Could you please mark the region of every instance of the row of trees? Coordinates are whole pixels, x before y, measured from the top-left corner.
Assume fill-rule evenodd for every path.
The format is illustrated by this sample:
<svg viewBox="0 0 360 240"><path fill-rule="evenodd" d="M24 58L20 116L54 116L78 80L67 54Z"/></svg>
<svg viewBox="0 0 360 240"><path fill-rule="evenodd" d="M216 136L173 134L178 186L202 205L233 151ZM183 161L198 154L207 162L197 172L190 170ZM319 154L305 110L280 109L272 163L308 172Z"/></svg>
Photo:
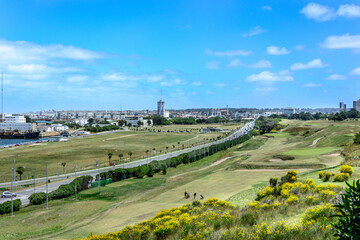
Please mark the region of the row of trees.
<svg viewBox="0 0 360 240"><path fill-rule="evenodd" d="M120 127L115 125L109 125L101 127L98 125L94 126L96 127L88 126L85 127L85 131L96 132L100 132L107 131L116 130L120 129Z"/></svg>
<svg viewBox="0 0 360 240"><path fill-rule="evenodd" d="M145 176L152 177L156 173L163 172L161 173L166 174L166 169L170 167L176 167L181 164L188 164L199 160L207 156L215 154L216 152L225 150L233 146L241 143L251 138L251 133L241 137L211 146L200 149L187 153L182 154L178 156L168 159L160 161L154 161L145 165L140 166L131 168L111 170L107 172L100 173L100 179L103 180L111 178L113 182L120 181L129 178L142 178ZM95 179L99 179L99 175L97 175ZM149 151L147 149L147 154Z"/></svg>
<svg viewBox="0 0 360 240"><path fill-rule="evenodd" d="M263 116L260 116L255 122L254 131L252 132L255 132L259 134L263 134L271 132L273 130L279 130L283 127L279 122L278 118L267 118Z"/></svg>
<svg viewBox="0 0 360 240"><path fill-rule="evenodd" d="M337 121L341 121L347 119L351 119L360 118L360 112L354 109L349 110L351 111L337 113L327 114L316 112L318 113L313 114L306 112L297 113L289 115L285 114L279 114L281 115L273 114L268 117L272 119L278 118L283 119L291 119L308 120L312 120L327 119Z"/></svg>

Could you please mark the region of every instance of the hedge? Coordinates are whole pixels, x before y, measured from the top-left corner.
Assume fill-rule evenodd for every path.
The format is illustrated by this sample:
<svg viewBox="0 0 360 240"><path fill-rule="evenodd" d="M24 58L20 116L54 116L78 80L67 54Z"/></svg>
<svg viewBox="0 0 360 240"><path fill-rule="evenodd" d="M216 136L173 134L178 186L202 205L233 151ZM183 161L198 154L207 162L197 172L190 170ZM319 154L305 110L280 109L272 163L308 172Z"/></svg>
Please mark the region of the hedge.
<svg viewBox="0 0 360 240"><path fill-rule="evenodd" d="M45 202L46 200L46 193L42 192L38 193L35 193L33 194L28 198L30 202L30 205L39 205Z"/></svg>
<svg viewBox="0 0 360 240"><path fill-rule="evenodd" d="M1 204L0 205L0 215L8 213L12 212L11 211L11 201L7 201ZM14 200L13 201L13 209L14 213L15 211L19 211L21 205L21 201L20 199L16 199Z"/></svg>

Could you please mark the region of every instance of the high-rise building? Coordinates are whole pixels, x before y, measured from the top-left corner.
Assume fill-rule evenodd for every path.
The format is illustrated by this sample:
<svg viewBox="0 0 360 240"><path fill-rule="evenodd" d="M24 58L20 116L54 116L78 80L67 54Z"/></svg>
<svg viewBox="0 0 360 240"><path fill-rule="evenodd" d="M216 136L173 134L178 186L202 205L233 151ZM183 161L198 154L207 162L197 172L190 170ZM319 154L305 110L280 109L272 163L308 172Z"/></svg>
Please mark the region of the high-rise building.
<svg viewBox="0 0 360 240"><path fill-rule="evenodd" d="M342 112L342 111L346 112L346 104L345 104L342 102L340 102L339 107L339 111Z"/></svg>
<svg viewBox="0 0 360 240"><path fill-rule="evenodd" d="M353 109L358 110L356 111L360 111L360 99L356 101L353 101Z"/></svg>
<svg viewBox="0 0 360 240"><path fill-rule="evenodd" d="M165 117L165 102L161 100L160 99L157 103L157 115L162 116L160 117Z"/></svg>

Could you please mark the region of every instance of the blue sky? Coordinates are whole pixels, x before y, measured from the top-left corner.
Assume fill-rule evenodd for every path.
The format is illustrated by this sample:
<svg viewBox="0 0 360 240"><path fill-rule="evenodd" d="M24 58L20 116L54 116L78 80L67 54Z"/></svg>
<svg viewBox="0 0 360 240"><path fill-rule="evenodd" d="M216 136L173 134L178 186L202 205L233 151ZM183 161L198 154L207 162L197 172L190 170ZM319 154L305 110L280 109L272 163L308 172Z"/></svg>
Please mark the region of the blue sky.
<svg viewBox="0 0 360 240"><path fill-rule="evenodd" d="M254 107L258 108L273 107L337 107L339 100L351 105L353 100L360 98L360 1L235 1L136 1L102 1L98 0L78 1L53 0L13 1L0 0L0 70L4 72L5 102L5 112L33 111L43 109L69 110L94 109L114 110L119 109L155 109L157 100L162 96L168 108L176 109L202 107Z"/></svg>

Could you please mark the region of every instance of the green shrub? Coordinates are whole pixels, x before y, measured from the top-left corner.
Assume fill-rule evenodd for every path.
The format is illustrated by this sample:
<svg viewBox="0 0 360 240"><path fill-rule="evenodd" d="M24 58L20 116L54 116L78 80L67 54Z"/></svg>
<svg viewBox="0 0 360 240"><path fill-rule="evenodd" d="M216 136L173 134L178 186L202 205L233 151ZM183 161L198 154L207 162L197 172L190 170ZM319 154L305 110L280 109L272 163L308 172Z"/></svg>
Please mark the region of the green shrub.
<svg viewBox="0 0 360 240"><path fill-rule="evenodd" d="M332 173L330 172L326 172L324 177L323 180L325 182L329 181L332 175Z"/></svg>
<svg viewBox="0 0 360 240"><path fill-rule="evenodd" d="M339 173L341 174L336 174L334 178L334 182L343 182L348 180L349 178L349 174L345 173Z"/></svg>
<svg viewBox="0 0 360 240"><path fill-rule="evenodd" d="M162 174L165 175L167 174L167 169L166 165L163 165L162 168Z"/></svg>
<svg viewBox="0 0 360 240"><path fill-rule="evenodd" d="M321 179L325 176L325 172L324 171L320 171L319 173L318 171L319 178Z"/></svg>
<svg viewBox="0 0 360 240"><path fill-rule="evenodd" d="M149 177L153 177L154 173L154 171L152 165L149 165L147 175Z"/></svg>
<svg viewBox="0 0 360 240"><path fill-rule="evenodd" d="M270 187L275 187L277 184L278 179L276 178L271 177L269 181L270 185Z"/></svg>
<svg viewBox="0 0 360 240"><path fill-rule="evenodd" d="M294 156L283 154L276 154L278 155L273 155L273 158L284 160L294 160L295 158Z"/></svg>
<svg viewBox="0 0 360 240"><path fill-rule="evenodd" d="M29 196L31 197L28 198L30 202L30 205L39 205L45 202L46 202L46 193L42 192L38 193L35 193Z"/></svg>
<svg viewBox="0 0 360 240"><path fill-rule="evenodd" d="M252 226L257 224L257 221L258 217L257 213L256 213L252 211L247 211L243 213L242 212L240 219L241 224L246 225Z"/></svg>
<svg viewBox="0 0 360 240"><path fill-rule="evenodd" d="M1 204L0 205L0 215L8 213L12 212L11 211L11 201L7 201ZM20 209L21 204L21 200L20 199L17 199L13 200L13 209L14 213L15 211L19 211Z"/></svg>
<svg viewBox="0 0 360 240"><path fill-rule="evenodd" d="M297 181L297 176L298 172L294 170L292 170L288 172L287 175L286 175L282 177L281 178L281 185L288 182L289 183L293 183Z"/></svg>
<svg viewBox="0 0 360 240"><path fill-rule="evenodd" d="M360 235L360 182L358 179L355 183L355 180L352 185L346 182L348 188L345 189L345 193L341 195L342 199L342 203L340 203L334 206L338 211L338 215L334 215L338 220L336 224L333 224L336 230L335 236L339 237L339 239L357 239Z"/></svg>
<svg viewBox="0 0 360 240"><path fill-rule="evenodd" d="M359 133L355 135L354 139L354 143L356 144L360 144L360 131Z"/></svg>
<svg viewBox="0 0 360 240"><path fill-rule="evenodd" d="M75 178L71 183L62 185L56 190L50 193L49 194L49 199L51 200L56 199L60 199L65 198L74 194L75 194ZM94 177L91 176L81 176L76 179L77 185L77 191L81 191L89 188L89 186Z"/></svg>

